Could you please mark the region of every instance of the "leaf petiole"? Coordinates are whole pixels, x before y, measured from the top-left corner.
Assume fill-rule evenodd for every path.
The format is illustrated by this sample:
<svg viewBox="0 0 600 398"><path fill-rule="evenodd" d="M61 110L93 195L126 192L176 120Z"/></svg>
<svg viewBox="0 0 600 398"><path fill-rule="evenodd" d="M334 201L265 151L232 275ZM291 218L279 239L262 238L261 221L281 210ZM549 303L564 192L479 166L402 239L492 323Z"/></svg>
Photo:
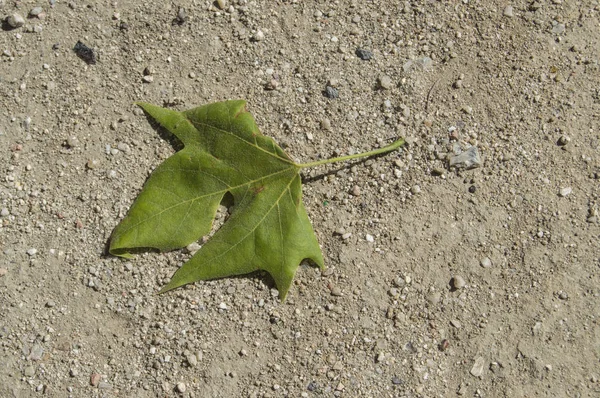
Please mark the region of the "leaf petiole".
<svg viewBox="0 0 600 398"><path fill-rule="evenodd" d="M307 168L327 164L359 158L377 155L393 151L397 149L405 143L404 139L400 138L391 144L379 149L361 153L326 159L318 161L301 164L296 164L297 167L301 168Z"/></svg>

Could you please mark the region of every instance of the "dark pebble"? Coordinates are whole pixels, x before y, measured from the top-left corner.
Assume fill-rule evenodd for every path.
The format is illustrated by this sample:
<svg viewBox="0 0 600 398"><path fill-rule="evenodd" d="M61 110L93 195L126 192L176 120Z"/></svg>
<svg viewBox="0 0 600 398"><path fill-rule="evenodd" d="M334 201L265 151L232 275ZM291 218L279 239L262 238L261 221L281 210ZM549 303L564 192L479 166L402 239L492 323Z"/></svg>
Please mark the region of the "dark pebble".
<svg viewBox="0 0 600 398"><path fill-rule="evenodd" d="M73 49L77 56L86 62L86 63L92 65L97 63L97 57L95 51L80 41L78 41Z"/></svg>
<svg viewBox="0 0 600 398"><path fill-rule="evenodd" d="M471 193L475 193L477 188L476 187L475 185L471 185L468 189L469 192Z"/></svg>
<svg viewBox="0 0 600 398"><path fill-rule="evenodd" d="M371 51L363 49L357 48L356 51L356 55L362 60L368 61L368 60L372 59L373 55Z"/></svg>
<svg viewBox="0 0 600 398"><path fill-rule="evenodd" d="M398 385L403 384L403 380L397 377L393 377L392 379L392 383L395 385Z"/></svg>
<svg viewBox="0 0 600 398"><path fill-rule="evenodd" d="M327 86L325 92L326 97L330 98L331 99L335 99L339 97L339 91L336 89L330 86Z"/></svg>
<svg viewBox="0 0 600 398"><path fill-rule="evenodd" d="M318 388L318 384L315 382L310 382L307 387L308 390L310 391L314 391Z"/></svg>

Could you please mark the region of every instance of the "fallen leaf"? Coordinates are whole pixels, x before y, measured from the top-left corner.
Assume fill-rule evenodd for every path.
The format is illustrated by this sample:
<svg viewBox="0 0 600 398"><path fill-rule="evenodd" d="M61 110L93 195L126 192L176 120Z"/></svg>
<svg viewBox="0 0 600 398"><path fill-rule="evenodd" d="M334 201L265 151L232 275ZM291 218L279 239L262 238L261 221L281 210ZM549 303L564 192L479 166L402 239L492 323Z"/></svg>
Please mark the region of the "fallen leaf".
<svg viewBox="0 0 600 398"><path fill-rule="evenodd" d="M303 164L294 163L272 139L261 134L252 116L245 109L245 101L238 100L216 103L181 112L166 109L145 103L139 103L146 113L174 135L184 144L184 148L163 162L152 174L126 216L112 233L109 250L112 255L127 257L143 248L155 248L161 251L167 251L186 246L209 233L219 204L228 192L233 196L234 206L231 216L225 223L199 251L174 274L170 282L161 289L162 293L192 282L244 274L263 269L273 277L281 298L285 299L298 266L306 258L324 269L323 256L302 201L300 170L307 167L392 151L405 142L401 139L387 147L361 154Z"/></svg>

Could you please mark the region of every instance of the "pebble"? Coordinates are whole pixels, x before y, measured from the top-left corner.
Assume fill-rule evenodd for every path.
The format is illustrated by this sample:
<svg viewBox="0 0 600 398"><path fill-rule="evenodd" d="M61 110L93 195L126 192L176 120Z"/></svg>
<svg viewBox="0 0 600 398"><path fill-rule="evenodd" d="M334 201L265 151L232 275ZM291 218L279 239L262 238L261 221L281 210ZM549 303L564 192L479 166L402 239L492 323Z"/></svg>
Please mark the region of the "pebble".
<svg viewBox="0 0 600 398"><path fill-rule="evenodd" d="M4 268L0 268L0 277L1 277L7 274L8 273L8 269Z"/></svg>
<svg viewBox="0 0 600 398"><path fill-rule="evenodd" d="M0 212L0 216L4 217L8 217L6 216L10 215L10 211L6 208L2 208Z"/></svg>
<svg viewBox="0 0 600 398"><path fill-rule="evenodd" d="M263 32L260 30L258 30L254 35L254 39L257 41L262 41L264 38L265 37Z"/></svg>
<svg viewBox="0 0 600 398"><path fill-rule="evenodd" d="M24 376L29 377L31 377L35 375L35 370L34 366L30 365L26 367L25 368L23 372Z"/></svg>
<svg viewBox="0 0 600 398"><path fill-rule="evenodd" d="M104 390L112 389L112 385L109 383L105 381L100 381L98 385L98 388L101 389L106 389Z"/></svg>
<svg viewBox="0 0 600 398"><path fill-rule="evenodd" d="M153 82L154 78L152 75L147 75L142 77L142 81L145 83L149 83Z"/></svg>
<svg viewBox="0 0 600 398"><path fill-rule="evenodd" d="M456 290L461 289L466 286L466 283L463 277L459 275L454 275L451 281L451 283L452 287Z"/></svg>
<svg viewBox="0 0 600 398"><path fill-rule="evenodd" d="M342 295L342 293L341 288L340 288L337 286L333 286L330 291L331 295L334 296L338 297Z"/></svg>
<svg viewBox="0 0 600 398"><path fill-rule="evenodd" d="M101 375L97 373L92 373L90 377L90 384L95 387L98 386L101 379Z"/></svg>
<svg viewBox="0 0 600 398"><path fill-rule="evenodd" d="M564 146L568 144L571 140L569 136L563 135L559 138L558 143L559 146Z"/></svg>
<svg viewBox="0 0 600 398"><path fill-rule="evenodd" d="M358 57L362 60L368 61L369 60L373 58L373 55L371 51L365 49L357 48L355 52Z"/></svg>
<svg viewBox="0 0 600 398"><path fill-rule="evenodd" d="M372 235L368 234L366 234L365 238L367 242L374 242L374 237Z"/></svg>
<svg viewBox="0 0 600 398"><path fill-rule="evenodd" d="M327 118L325 118L320 121L320 126L322 130L330 130L331 128L331 123L329 119Z"/></svg>
<svg viewBox="0 0 600 398"><path fill-rule="evenodd" d="M351 193L354 196L360 196L361 192L360 187L357 185L356 185L352 188Z"/></svg>
<svg viewBox="0 0 600 398"><path fill-rule="evenodd" d="M228 5L226 0L217 0L217 6L222 10L226 9Z"/></svg>
<svg viewBox="0 0 600 398"><path fill-rule="evenodd" d="M218 308L222 310L226 310L228 309L227 305L223 302L221 302L218 307Z"/></svg>
<svg viewBox="0 0 600 398"><path fill-rule="evenodd" d="M411 189L411 193L415 195L420 193L421 191L421 189L419 185L414 185Z"/></svg>
<svg viewBox="0 0 600 398"><path fill-rule="evenodd" d="M352 235L352 233L348 232L349 233L345 233L342 235L342 239L344 240L348 240Z"/></svg>
<svg viewBox="0 0 600 398"><path fill-rule="evenodd" d="M20 14L16 13L14 13L6 18L6 21L8 25L12 28L17 28L21 27L25 24L25 20Z"/></svg>
<svg viewBox="0 0 600 398"><path fill-rule="evenodd" d="M186 360L190 367L194 367L197 366L198 362L198 360L195 354L191 353L186 356Z"/></svg>
<svg viewBox="0 0 600 398"><path fill-rule="evenodd" d="M37 254L38 250L35 248L31 248L26 251L26 252L29 256L33 256Z"/></svg>
<svg viewBox="0 0 600 398"><path fill-rule="evenodd" d="M38 344L35 344L32 348L28 358L31 360L38 361L42 358L44 353L44 349Z"/></svg>
<svg viewBox="0 0 600 398"><path fill-rule="evenodd" d="M378 83L381 88L386 90L392 88L393 83L390 77L386 75L383 75L378 78Z"/></svg>
<svg viewBox="0 0 600 398"><path fill-rule="evenodd" d="M176 386L176 390L180 393L184 393L186 391L186 387L185 383L181 382L178 382Z"/></svg>
<svg viewBox="0 0 600 398"><path fill-rule="evenodd" d="M492 267L492 262L490 258L489 257L485 257L480 261L480 265L485 268L489 268Z"/></svg>
<svg viewBox="0 0 600 398"><path fill-rule="evenodd" d="M41 7L35 7L30 11L29 16L34 17L36 17L43 13L43 8Z"/></svg>
<svg viewBox="0 0 600 398"><path fill-rule="evenodd" d="M337 99L339 96L339 90L334 88L330 86L326 86L325 93L326 97L327 97L331 99Z"/></svg>
<svg viewBox="0 0 600 398"><path fill-rule="evenodd" d="M484 369L485 363L485 359L481 356L476 358L472 368L470 372L472 376L478 377L482 376Z"/></svg>
<svg viewBox="0 0 600 398"><path fill-rule="evenodd" d="M571 194L572 192L572 188L570 187L565 187L560 189L559 194L560 197L565 197Z"/></svg>
<svg viewBox="0 0 600 398"><path fill-rule="evenodd" d="M503 15L507 17L512 17L514 16L513 7L511 5L508 5L504 8Z"/></svg>
<svg viewBox="0 0 600 398"><path fill-rule="evenodd" d="M450 167L469 169L477 168L482 165L482 160L477 147L473 146L468 149L460 154L452 157L450 160Z"/></svg>

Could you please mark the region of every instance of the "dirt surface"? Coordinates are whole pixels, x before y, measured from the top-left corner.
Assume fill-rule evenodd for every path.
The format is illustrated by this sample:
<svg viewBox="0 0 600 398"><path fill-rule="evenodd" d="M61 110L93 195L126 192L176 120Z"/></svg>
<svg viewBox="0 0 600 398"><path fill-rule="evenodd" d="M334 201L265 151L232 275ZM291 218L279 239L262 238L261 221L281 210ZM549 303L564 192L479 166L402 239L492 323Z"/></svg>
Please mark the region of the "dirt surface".
<svg viewBox="0 0 600 398"><path fill-rule="evenodd" d="M22 15L3 22L0 39L0 397L104 397L595 397L600 396L600 225L598 221L600 178L600 6L598 1L541 0L537 1L224 1L222 5L203 1L0 1L0 16ZM305 176L304 200L329 268L323 273L307 264L300 267L286 302L281 303L267 274L204 282L160 296L155 294L189 255L186 251L142 254L129 261L105 255L110 233L126 213L150 172L175 151L133 103L143 101L182 110L218 100L245 98L263 133L276 139L294 159L303 162L377 148L403 135L409 143L398 152L331 172L335 166L310 170ZM471 147L480 155L470 170L450 167L451 159Z"/></svg>

